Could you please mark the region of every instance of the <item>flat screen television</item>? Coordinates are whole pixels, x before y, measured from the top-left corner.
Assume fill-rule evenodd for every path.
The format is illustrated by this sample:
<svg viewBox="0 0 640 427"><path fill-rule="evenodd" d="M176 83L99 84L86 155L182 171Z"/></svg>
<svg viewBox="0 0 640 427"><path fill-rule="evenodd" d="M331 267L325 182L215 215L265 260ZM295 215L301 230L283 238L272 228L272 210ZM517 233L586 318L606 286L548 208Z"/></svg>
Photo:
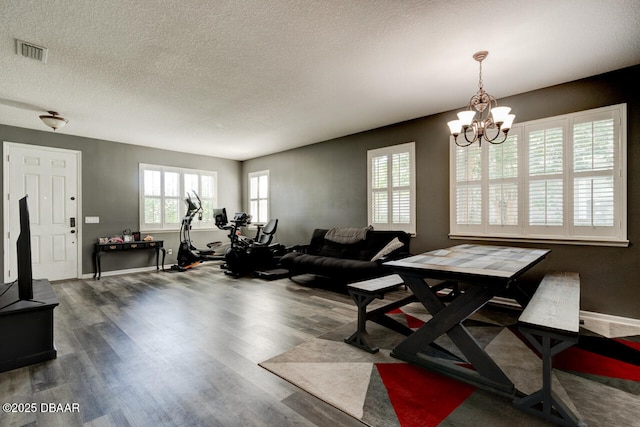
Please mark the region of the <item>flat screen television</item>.
<svg viewBox="0 0 640 427"><path fill-rule="evenodd" d="M33 300L32 268L31 247L31 239L28 204L27 201L28 196L26 194L19 202L19 211L20 233L16 243L17 251L18 282L19 296L19 300Z"/></svg>

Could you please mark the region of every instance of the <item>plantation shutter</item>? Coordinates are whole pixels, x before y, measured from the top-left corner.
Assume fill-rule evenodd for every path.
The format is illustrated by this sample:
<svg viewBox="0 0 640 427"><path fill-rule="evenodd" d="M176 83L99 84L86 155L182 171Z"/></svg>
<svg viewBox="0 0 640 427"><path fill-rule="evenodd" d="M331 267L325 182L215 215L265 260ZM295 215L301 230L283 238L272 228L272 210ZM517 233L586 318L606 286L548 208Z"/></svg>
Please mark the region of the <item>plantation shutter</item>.
<svg viewBox="0 0 640 427"><path fill-rule="evenodd" d="M143 172L143 224L148 228L160 227L162 223L162 219L161 214L162 210L161 205L162 201L161 182L161 170L144 169Z"/></svg>
<svg viewBox="0 0 640 427"><path fill-rule="evenodd" d="M371 208L373 217L371 222L374 224L389 224L389 219L388 184L389 180L388 155L375 156L371 161L371 166L372 204Z"/></svg>
<svg viewBox="0 0 640 427"><path fill-rule="evenodd" d="M260 223L264 224L268 222L269 218L268 204L269 198L269 171L264 171L254 172L249 174L249 212L252 216L252 221L255 223Z"/></svg>
<svg viewBox="0 0 640 427"><path fill-rule="evenodd" d="M393 204L392 205L392 222L395 224L409 224L411 220L411 190L410 183L411 173L409 152L403 152L392 154L392 167L391 171Z"/></svg>
<svg viewBox="0 0 640 427"><path fill-rule="evenodd" d="M573 156L574 178L574 226L614 226L614 152L615 143L614 122L613 118L574 124L573 131L573 139L574 151Z"/></svg>
<svg viewBox="0 0 640 427"><path fill-rule="evenodd" d="M456 225L480 225L482 222L482 198L481 175L482 171L481 152L480 148L477 144L465 148L461 147L456 147L456 193L455 197L456 205Z"/></svg>
<svg viewBox="0 0 640 427"><path fill-rule="evenodd" d="M180 175L178 172L166 171L164 173L164 195L163 199L164 211L164 223L177 225L180 224L180 204L182 203L180 191Z"/></svg>
<svg viewBox="0 0 640 427"><path fill-rule="evenodd" d="M499 145L489 145L488 158L488 222L489 226L518 226L519 197L518 174L518 135L515 131L507 138L505 142Z"/></svg>
<svg viewBox="0 0 640 427"><path fill-rule="evenodd" d="M562 125L536 130L528 131L529 161L529 189L528 193L529 201L529 226L560 226L564 225L563 211L564 207L563 200L563 155L564 133Z"/></svg>

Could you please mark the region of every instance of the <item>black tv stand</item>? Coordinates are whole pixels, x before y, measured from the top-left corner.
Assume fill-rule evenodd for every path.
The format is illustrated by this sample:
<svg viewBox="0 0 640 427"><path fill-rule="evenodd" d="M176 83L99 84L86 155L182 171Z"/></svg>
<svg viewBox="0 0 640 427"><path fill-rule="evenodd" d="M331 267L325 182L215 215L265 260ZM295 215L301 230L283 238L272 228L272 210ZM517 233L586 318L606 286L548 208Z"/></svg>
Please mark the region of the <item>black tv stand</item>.
<svg viewBox="0 0 640 427"><path fill-rule="evenodd" d="M18 299L3 306L0 306L0 311L11 306L20 302L21 301L26 301L39 304L45 304L47 303L43 301L39 301L32 299L19 299L18 297ZM9 291L9 289L16 283L15 281L7 285L7 289L0 294L0 300L2 300L2 296L7 292Z"/></svg>
<svg viewBox="0 0 640 427"><path fill-rule="evenodd" d="M0 296L0 372L7 371L40 362L56 358L57 354L53 338L53 310L59 303L49 281L45 279L33 280L33 300L20 300L18 296L18 287L10 285Z"/></svg>

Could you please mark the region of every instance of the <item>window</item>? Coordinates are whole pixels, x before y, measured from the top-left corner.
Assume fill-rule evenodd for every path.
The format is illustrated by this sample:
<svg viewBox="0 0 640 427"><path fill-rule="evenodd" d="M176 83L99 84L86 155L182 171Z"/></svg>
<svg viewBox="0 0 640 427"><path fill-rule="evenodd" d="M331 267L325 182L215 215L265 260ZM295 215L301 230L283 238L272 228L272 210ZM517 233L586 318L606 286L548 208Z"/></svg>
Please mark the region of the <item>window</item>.
<svg viewBox="0 0 640 427"><path fill-rule="evenodd" d="M544 239L558 241L620 245L628 244L626 233L626 104L613 106L519 124L513 127L505 143L496 146L485 142L481 147L476 143L466 148L458 147L451 142L451 236L499 239Z"/></svg>
<svg viewBox="0 0 640 427"><path fill-rule="evenodd" d="M203 210L202 221L192 221L192 228L214 228L213 208L217 207L217 172L211 172L144 164L140 164L140 230L175 230L179 229L186 210L184 199L187 193L195 191L201 200Z"/></svg>
<svg viewBox="0 0 640 427"><path fill-rule="evenodd" d="M268 222L269 218L269 170L249 173L249 214L252 215L252 222L264 224Z"/></svg>
<svg viewBox="0 0 640 427"><path fill-rule="evenodd" d="M416 233L415 208L415 142L403 144L368 151L367 155L368 169L368 221L375 229L386 230L401 230L412 234Z"/></svg>

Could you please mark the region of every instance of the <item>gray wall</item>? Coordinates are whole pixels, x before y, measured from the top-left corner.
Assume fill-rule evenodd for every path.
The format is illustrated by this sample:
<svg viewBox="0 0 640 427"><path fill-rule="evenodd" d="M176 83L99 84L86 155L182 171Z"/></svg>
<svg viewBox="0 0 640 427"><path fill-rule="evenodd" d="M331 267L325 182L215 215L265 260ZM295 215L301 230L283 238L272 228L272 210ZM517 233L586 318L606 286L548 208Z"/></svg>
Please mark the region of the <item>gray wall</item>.
<svg viewBox="0 0 640 427"><path fill-rule="evenodd" d="M269 168L271 183L271 217L280 218L278 241L287 244L306 243L314 228L337 226L365 226L367 221L366 196L366 150L412 141L416 142L417 190L417 235L412 241L411 251L415 253L464 242L449 239L449 140L446 122L456 115L453 111L418 119L243 162L242 171L244 198L246 204L247 173ZM603 75L501 99L500 104L511 106L521 122L626 102L628 111L628 237L632 244L629 248L542 244L517 244L523 246L551 248L552 252L548 258L525 277L525 282L535 283L548 270L578 271L582 276L581 309L640 319L640 249L633 244L640 238L640 96L636 80L640 72L640 65Z"/></svg>
<svg viewBox="0 0 640 427"><path fill-rule="evenodd" d="M148 163L218 171L220 204L233 213L246 203L247 172L270 169L271 185L271 216L280 218L278 240L284 244L306 243L314 227L365 226L367 221L366 198L366 150L412 141L416 141L418 223L416 236L411 243L415 253L462 242L449 240L449 194L448 137L446 123L455 114L446 112L240 163L235 161L147 148L44 131L38 131L0 125L0 140L13 142L78 150L82 152L82 216L100 216L100 225L83 224L83 274L92 273L91 253L97 237L121 232L125 228L138 229L138 163ZM625 102L628 108L628 236L632 244L629 248L541 244L527 246L551 248L551 256L525 278L534 283L547 270L579 271L582 278L582 309L640 319L640 285L640 252L634 244L640 236L640 94L634 77L640 74L640 65L611 73L502 99L501 104L512 106L520 122ZM103 271L153 265L154 259L147 254L103 256ZM167 258L167 264L174 263L179 241L178 232L154 233L157 239L164 239L167 247L174 249L174 255ZM195 244L202 246L209 241L226 239L223 232L194 232Z"/></svg>
<svg viewBox="0 0 640 427"><path fill-rule="evenodd" d="M82 273L93 273L92 259L93 247L99 237L120 234L124 229L139 230L139 163L164 165L214 171L218 172L219 205L233 212L241 207L240 173L242 164L237 161L149 148L94 139L72 136L45 130L39 131L0 125L0 140L11 142L82 151L82 223L85 216L100 216L100 224L82 224ZM136 268L156 264L152 251L136 251L102 256L102 271ZM166 264L170 265L175 262L180 239L178 231L149 233L157 240L164 239L166 248L173 248L173 255L167 255ZM226 240L226 233L219 231L193 231L192 237L197 247L205 247L206 242ZM0 261L4 264L4 252ZM74 126L72 121L68 126Z"/></svg>

